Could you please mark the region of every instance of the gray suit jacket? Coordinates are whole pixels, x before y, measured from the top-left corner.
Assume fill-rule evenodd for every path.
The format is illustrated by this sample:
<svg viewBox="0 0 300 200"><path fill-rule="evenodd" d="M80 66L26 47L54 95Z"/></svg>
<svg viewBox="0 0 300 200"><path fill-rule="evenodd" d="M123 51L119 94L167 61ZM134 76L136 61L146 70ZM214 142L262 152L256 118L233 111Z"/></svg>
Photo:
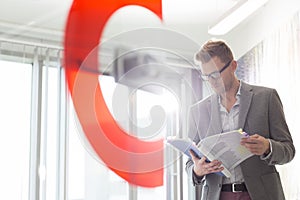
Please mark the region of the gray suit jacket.
<svg viewBox="0 0 300 200"><path fill-rule="evenodd" d="M275 89L251 85L241 82L241 88L239 122L239 127L249 134L259 134L266 138L270 139L272 147L272 154L268 159L262 160L260 156L252 156L240 164L247 188L252 200L283 200L285 199L279 175L275 167L276 164L284 164L292 160L295 153L295 149L293 143L285 118L282 105L279 97ZM211 135L220 133L222 128L219 111L218 96L215 94L193 105L190 110L189 115L189 137L197 143L203 138ZM195 185L201 185L201 200L219 200L222 182L223 177L216 174L210 174L200 178L195 176L192 172L193 164L191 160L187 162L186 169L190 178L192 179Z"/></svg>

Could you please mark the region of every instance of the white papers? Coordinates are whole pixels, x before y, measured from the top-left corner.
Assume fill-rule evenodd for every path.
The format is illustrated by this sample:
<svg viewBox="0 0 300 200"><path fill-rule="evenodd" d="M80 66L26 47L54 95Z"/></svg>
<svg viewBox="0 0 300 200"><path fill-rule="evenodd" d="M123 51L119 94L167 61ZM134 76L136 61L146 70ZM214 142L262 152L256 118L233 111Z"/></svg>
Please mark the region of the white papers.
<svg viewBox="0 0 300 200"><path fill-rule="evenodd" d="M195 145L192 141L185 139L167 139L167 142L177 149L189 156L189 150L192 149L197 155L198 153L201 158L204 154L207 159L211 161L213 160L217 160L221 161L224 168L222 172L227 178L231 176L230 170L234 168L238 165L243 161L253 155L250 151L240 144L241 138L246 136L243 135L241 130L236 130L230 132L222 133L210 136L202 139L198 145L198 149L195 150Z"/></svg>

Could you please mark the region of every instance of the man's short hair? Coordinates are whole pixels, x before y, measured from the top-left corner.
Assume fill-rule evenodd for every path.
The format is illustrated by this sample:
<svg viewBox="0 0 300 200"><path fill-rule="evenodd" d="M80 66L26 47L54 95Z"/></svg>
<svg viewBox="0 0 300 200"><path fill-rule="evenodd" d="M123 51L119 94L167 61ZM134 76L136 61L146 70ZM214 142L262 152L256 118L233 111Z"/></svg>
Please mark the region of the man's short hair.
<svg viewBox="0 0 300 200"><path fill-rule="evenodd" d="M230 47L229 46L225 41L221 40L208 40L207 42L203 44L199 51L195 53L194 59L196 63L198 62L205 63L209 62L212 58L217 56L223 63L226 63L234 59L234 57Z"/></svg>

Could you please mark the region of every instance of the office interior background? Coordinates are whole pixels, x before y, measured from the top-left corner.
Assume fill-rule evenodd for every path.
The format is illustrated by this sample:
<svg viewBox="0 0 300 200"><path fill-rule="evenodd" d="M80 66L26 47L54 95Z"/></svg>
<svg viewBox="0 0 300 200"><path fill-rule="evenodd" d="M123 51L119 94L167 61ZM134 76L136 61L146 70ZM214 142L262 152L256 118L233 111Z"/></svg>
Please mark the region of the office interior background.
<svg viewBox="0 0 300 200"><path fill-rule="evenodd" d="M189 105L211 93L208 86L200 80L193 64L193 55L203 42L214 37L226 40L232 47L239 65L236 76L247 82L276 88L281 98L290 130L297 148L300 142L298 113L300 113L300 24L299 3L295 0L191 0L187 1L173 0L162 0L162 21L149 10L139 6L126 6L117 10L107 22L100 44L101 48L98 55L100 59L99 80L107 105L112 113L116 114L115 106L128 110L128 116L116 120L126 130L135 132L135 136L145 140L175 136L186 137L188 128L185 121ZM150 188L137 186L130 184L110 170L93 151L92 147L88 145L80 127L65 80L64 61L64 31L72 0L0 0L0 86L1 90L0 107L1 134L0 147L0 198L14 200L36 199L47 200L94 200L98 199L113 200L146 200L150 199L191 200L195 199L194 190L184 171L186 157L165 146L165 160L163 186ZM287 199L292 200L300 199L300 179L298 169L300 156L297 152L294 160L286 165L278 166ZM166 37L174 37L173 44L161 41L165 46L164 51L151 49L135 51L128 54L121 54L127 50L142 47L148 39L150 43L155 35L147 34L154 30L163 31ZM147 127L151 122L150 110L156 105L164 110L163 123L154 136L145 134L142 129L132 130L138 127ZM141 76L129 76L124 79L120 78L136 65L146 64L151 60L162 62L171 69L155 68L148 71L140 71ZM243 11L244 17L234 16L233 26L225 25L219 29L213 29L217 24L249 3L253 3L252 12ZM125 91L125 103L119 107L113 103L117 91ZM143 88L137 87L149 76L161 83ZM127 34L142 34L143 41L130 37L122 37ZM182 78L187 82L182 84ZM132 127L133 121L136 126Z"/></svg>

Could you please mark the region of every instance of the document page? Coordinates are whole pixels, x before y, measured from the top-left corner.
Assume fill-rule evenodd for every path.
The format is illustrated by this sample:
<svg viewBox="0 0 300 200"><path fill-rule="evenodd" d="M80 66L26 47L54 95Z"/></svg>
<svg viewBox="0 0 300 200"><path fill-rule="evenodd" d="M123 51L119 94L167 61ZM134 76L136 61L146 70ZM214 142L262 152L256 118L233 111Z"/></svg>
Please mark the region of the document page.
<svg viewBox="0 0 300 200"><path fill-rule="evenodd" d="M166 142L174 147L179 150L186 155L190 157L189 151L192 150L200 159L203 155L209 160L207 161L217 160L221 161L224 169L221 173L227 177L231 176L230 170L240 164L240 163L253 155L250 151L240 144L241 138L244 137L242 130L229 131L231 132L222 133L210 136L203 139L200 142L197 146L189 139L175 138L169 138Z"/></svg>
<svg viewBox="0 0 300 200"><path fill-rule="evenodd" d="M226 170L224 171L228 171L232 169L238 165L243 161L253 155L249 150L240 144L241 138L246 136L242 134L241 130L237 130L229 132L223 133L222 133L207 137L201 140L199 144L198 145L199 150L205 155L206 155L209 160L213 160L216 159L222 162L222 164L225 168Z"/></svg>

